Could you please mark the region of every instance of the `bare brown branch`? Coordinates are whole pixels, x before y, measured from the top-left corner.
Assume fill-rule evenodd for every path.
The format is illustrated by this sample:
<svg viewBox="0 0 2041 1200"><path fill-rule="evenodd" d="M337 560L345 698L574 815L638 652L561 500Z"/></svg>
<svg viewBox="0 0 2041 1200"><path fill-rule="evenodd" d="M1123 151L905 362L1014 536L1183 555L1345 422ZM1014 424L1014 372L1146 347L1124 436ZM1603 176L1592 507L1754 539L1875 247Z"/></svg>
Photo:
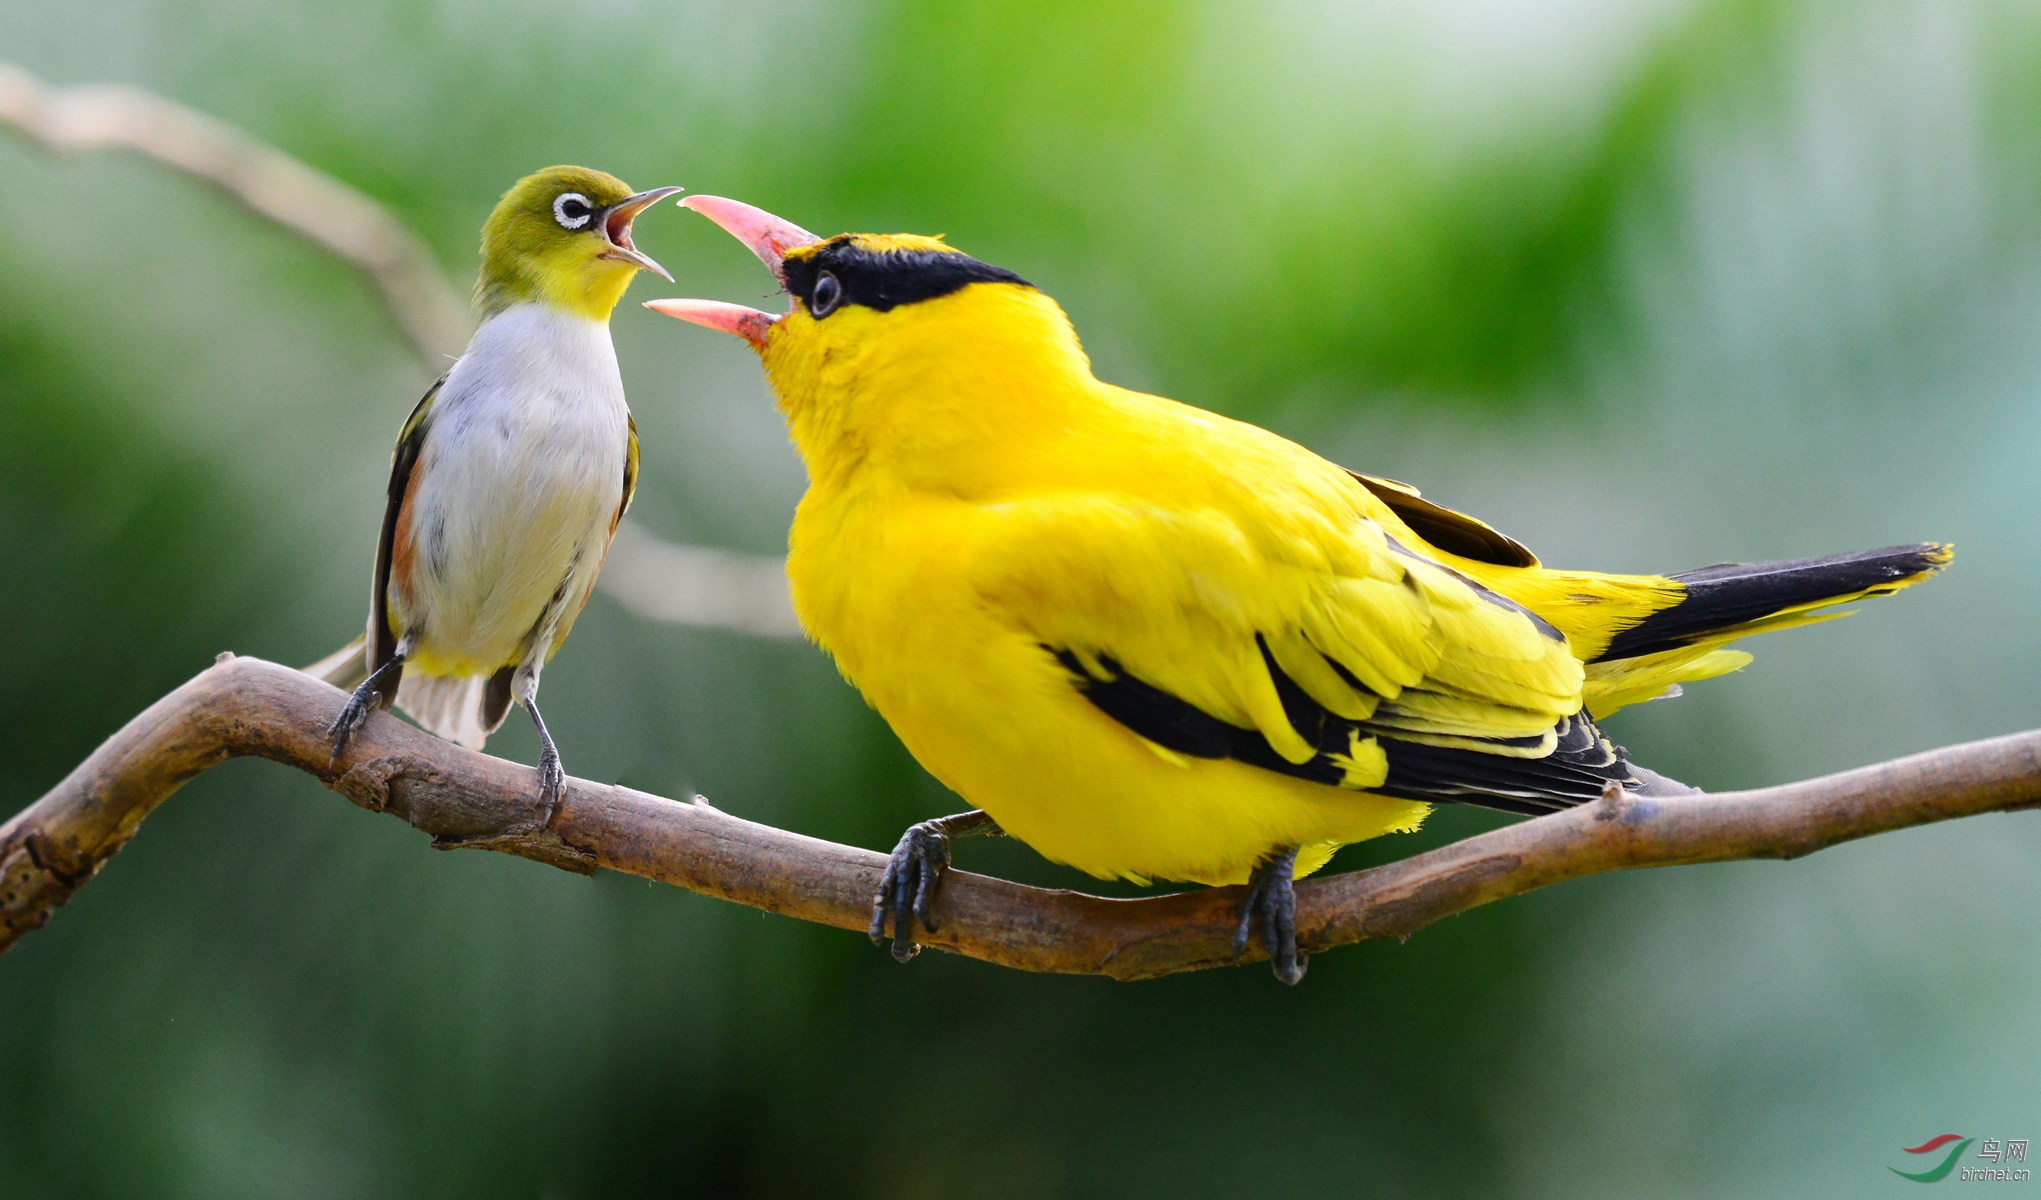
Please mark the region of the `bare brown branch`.
<svg viewBox="0 0 2041 1200"><path fill-rule="evenodd" d="M461 749L386 716L374 718L345 755L329 762L323 733L345 694L300 673L256 659L223 656L221 661L133 719L50 792L0 828L0 951L40 925L120 849L151 810L190 778L234 756L260 756L303 770L361 806L401 817L442 844L496 849L576 871L609 868L788 916L851 930L864 930L885 856L757 825L712 808L572 779L551 831L539 832L532 769ZM2041 804L2041 730L1956 746L1828 777L1750 792L1662 799L1614 795L1579 809L1530 820L1379 868L1302 882L1298 887L1300 943L1313 952L1369 938L1404 937L1445 916L1561 881L1614 870L1737 859L1797 857L1840 842L1942 820ZM935 909L942 929L922 939L930 945L1013 968L1137 979L1227 964L1239 888L1213 889L1129 901L1029 888L955 870L947 878Z"/></svg>

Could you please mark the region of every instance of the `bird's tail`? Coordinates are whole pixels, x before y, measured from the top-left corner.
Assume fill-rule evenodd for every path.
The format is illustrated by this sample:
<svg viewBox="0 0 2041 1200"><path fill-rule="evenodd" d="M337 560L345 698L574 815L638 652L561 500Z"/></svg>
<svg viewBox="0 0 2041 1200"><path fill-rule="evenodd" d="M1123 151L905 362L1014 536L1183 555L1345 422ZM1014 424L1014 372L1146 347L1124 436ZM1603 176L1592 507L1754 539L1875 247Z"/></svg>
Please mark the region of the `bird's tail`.
<svg viewBox="0 0 2041 1200"><path fill-rule="evenodd" d="M1817 610L1867 597L1891 594L1933 575L1951 560L1953 549L1945 543L1922 543L1849 554L1751 564L1721 564L1669 576L1682 590L1679 599L1617 633L1602 652L1587 664L1586 696L1592 715L1599 717L1626 705L1673 692L1682 684L1736 670L1750 661L1749 654L1722 649L1732 639L1848 615Z"/></svg>
<svg viewBox="0 0 2041 1200"><path fill-rule="evenodd" d="M510 668L489 676L430 676L407 669L399 685L395 706L433 734L477 751L484 747L487 736L502 725L511 703ZM357 688L369 676L365 635L305 668L303 672L349 692Z"/></svg>
<svg viewBox="0 0 2041 1200"><path fill-rule="evenodd" d="M509 705L508 672L499 672L497 676L430 676L407 671L399 685L396 705L423 727L438 736L477 751L482 750L488 735L501 725ZM492 687L499 678L504 682L500 688ZM500 691L500 697L492 697L491 691Z"/></svg>

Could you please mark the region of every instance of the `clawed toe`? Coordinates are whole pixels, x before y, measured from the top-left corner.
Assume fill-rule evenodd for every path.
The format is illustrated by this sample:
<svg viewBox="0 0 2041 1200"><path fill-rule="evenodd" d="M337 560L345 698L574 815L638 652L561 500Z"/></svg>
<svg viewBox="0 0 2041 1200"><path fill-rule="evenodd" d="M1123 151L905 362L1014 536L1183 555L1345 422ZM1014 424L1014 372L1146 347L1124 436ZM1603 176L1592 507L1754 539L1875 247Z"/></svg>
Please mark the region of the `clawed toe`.
<svg viewBox="0 0 2041 1200"><path fill-rule="evenodd" d="M935 890L950 862L949 837L928 822L909 827L893 850L875 899L869 935L876 945L884 939L889 925L892 931L892 956L904 963L920 951L914 940L914 922L931 932L937 927L930 911Z"/></svg>
<svg viewBox="0 0 2041 1200"><path fill-rule="evenodd" d="M367 683L351 695L338 716L327 730L330 740L330 753L335 759L344 751L355 735L366 723L371 713L382 706L381 695Z"/></svg>
<svg viewBox="0 0 2041 1200"><path fill-rule="evenodd" d="M1278 848L1256 868L1249 879L1247 895L1241 903L1232 951L1236 958L1245 953L1251 937L1258 937L1277 979L1292 987L1303 979L1308 966L1308 956L1298 954L1295 924L1295 895L1293 879L1296 848Z"/></svg>
<svg viewBox="0 0 2041 1200"><path fill-rule="evenodd" d="M340 713L328 728L331 756L337 758L345 749L353 737L365 725L372 711L388 707L404 668L404 654L401 646L399 653L372 673L352 692Z"/></svg>
<svg viewBox="0 0 2041 1200"><path fill-rule="evenodd" d="M523 689L521 700L532 720L541 747L537 764L538 782L538 797L543 810L543 818L538 829L539 833L549 829L556 815L566 778L557 747L537 706L535 696L537 683L535 675L521 685Z"/></svg>
<svg viewBox="0 0 2041 1200"><path fill-rule="evenodd" d="M920 951L914 940L914 923L933 933L938 926L932 909L939 885L950 864L950 842L953 837L978 833L999 834L998 824L980 810L912 825L902 836L892 852L874 900L869 935L874 944L882 943L891 928L893 958L904 963Z"/></svg>
<svg viewBox="0 0 2041 1200"><path fill-rule="evenodd" d="M336 758L343 752L354 735L366 721L370 709L356 698L351 697L339 715L326 731L330 739L330 755Z"/></svg>
<svg viewBox="0 0 2041 1200"><path fill-rule="evenodd" d="M557 812L566 779L563 767L557 753L542 753L537 768L539 779L538 798L544 810L544 818L541 824L541 830L549 828Z"/></svg>

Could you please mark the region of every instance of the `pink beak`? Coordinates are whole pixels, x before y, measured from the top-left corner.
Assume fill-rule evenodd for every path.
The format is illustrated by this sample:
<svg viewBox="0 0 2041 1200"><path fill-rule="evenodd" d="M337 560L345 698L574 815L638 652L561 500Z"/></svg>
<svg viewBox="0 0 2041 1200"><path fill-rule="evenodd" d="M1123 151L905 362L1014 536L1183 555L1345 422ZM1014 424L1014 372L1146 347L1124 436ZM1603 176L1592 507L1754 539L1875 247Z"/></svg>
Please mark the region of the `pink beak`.
<svg viewBox="0 0 2041 1200"><path fill-rule="evenodd" d="M772 314L742 305L713 300L676 298L646 301L644 307L672 317L743 338L756 347L762 347L768 334L780 318Z"/></svg>
<svg viewBox="0 0 2041 1200"><path fill-rule="evenodd" d="M738 201L707 195L685 197L677 204L701 213L743 243L785 284L782 261L788 252L799 247L818 243L823 239L768 212Z"/></svg>
<svg viewBox="0 0 2041 1200"><path fill-rule="evenodd" d="M702 213L747 246L773 273L783 287L786 283L782 262L788 251L824 240L765 211L737 201L714 196L698 195L684 198L678 204ZM645 302L646 307L673 317L744 338L755 347L761 347L779 316L736 304L699 299L670 299Z"/></svg>

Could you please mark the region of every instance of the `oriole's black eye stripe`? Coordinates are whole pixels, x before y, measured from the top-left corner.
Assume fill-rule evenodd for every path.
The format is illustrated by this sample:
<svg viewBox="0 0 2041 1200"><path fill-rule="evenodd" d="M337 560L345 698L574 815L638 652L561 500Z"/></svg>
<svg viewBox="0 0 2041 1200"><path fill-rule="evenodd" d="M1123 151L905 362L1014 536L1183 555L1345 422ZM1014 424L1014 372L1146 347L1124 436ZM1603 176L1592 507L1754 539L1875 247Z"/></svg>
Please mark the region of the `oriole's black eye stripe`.
<svg viewBox="0 0 2041 1200"><path fill-rule="evenodd" d="M861 248L846 237L838 237L807 257L787 259L783 265L789 290L818 318L846 304L860 305L880 311L946 295L974 282L1000 282L1033 286L1016 273L961 254L927 250L874 251ZM838 295L834 300L824 302L822 280L829 279Z"/></svg>

